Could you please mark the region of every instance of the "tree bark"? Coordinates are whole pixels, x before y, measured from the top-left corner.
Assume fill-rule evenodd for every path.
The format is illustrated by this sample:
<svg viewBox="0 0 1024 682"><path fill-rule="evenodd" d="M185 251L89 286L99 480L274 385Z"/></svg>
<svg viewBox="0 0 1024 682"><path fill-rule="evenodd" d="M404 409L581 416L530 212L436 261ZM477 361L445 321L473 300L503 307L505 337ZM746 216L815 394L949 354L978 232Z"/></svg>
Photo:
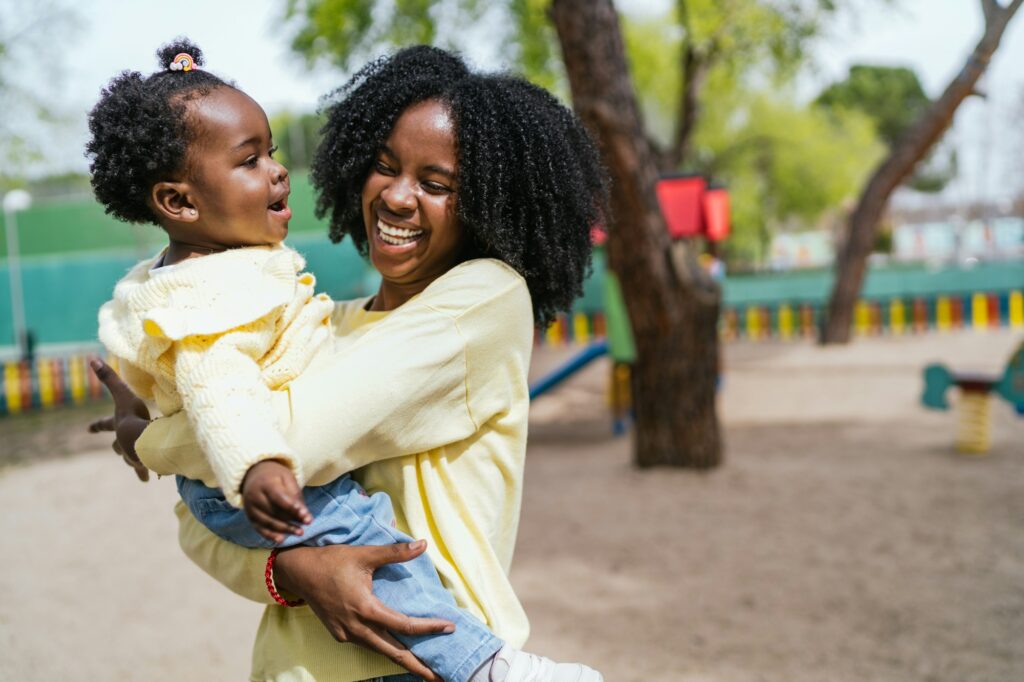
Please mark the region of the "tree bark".
<svg viewBox="0 0 1024 682"><path fill-rule="evenodd" d="M559 39L576 110L600 144L612 181L608 249L610 266L619 277L633 332L638 356L633 372L633 395L636 423L634 430L634 462L641 467L663 465L703 468L716 467L722 460L722 441L715 403L719 353L717 327L720 296L717 285L705 274L684 242L671 245L656 197L657 161L644 130L626 61L619 21L611 0L552 0L551 14Z"/></svg>
<svg viewBox="0 0 1024 682"><path fill-rule="evenodd" d="M837 252L835 269L836 275L820 340L822 344L847 343L850 339L853 311L858 296L862 288L868 259L875 241L878 223L894 190L912 174L915 167L939 140L952 123L957 107L975 91L975 87L998 47L1006 27L1024 0L1014 0L1004 7L994 0L981 0L985 23L985 32L959 73L947 87L940 98L934 102L876 169L867 183L849 220L845 239Z"/></svg>

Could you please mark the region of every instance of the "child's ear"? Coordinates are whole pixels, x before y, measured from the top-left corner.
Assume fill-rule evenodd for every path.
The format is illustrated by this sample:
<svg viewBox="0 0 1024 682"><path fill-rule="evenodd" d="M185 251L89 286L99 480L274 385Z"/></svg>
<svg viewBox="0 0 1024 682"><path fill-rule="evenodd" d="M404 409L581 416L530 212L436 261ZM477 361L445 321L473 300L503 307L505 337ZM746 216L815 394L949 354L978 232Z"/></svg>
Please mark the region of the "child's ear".
<svg viewBox="0 0 1024 682"><path fill-rule="evenodd" d="M152 187L150 199L157 214L164 219L179 222L195 222L198 218L198 211L191 201L187 192L188 184L184 182L158 182Z"/></svg>

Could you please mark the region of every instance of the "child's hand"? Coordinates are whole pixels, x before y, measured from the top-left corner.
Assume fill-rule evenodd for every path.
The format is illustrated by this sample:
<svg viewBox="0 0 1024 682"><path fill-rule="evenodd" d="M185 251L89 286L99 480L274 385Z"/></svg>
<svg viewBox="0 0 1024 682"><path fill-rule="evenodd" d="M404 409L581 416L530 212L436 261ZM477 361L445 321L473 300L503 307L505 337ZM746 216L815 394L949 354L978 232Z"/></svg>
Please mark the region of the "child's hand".
<svg viewBox="0 0 1024 682"><path fill-rule="evenodd" d="M145 482L149 480L149 470L142 464L135 450L135 443L149 424L150 416L145 402L134 393L123 381L114 370L101 360L95 359L89 364L97 378L108 388L114 401L115 408L113 416L93 421L88 428L89 432L94 433L113 431L116 438L112 445L113 450L124 459L125 463L132 467L140 481Z"/></svg>
<svg viewBox="0 0 1024 682"><path fill-rule="evenodd" d="M303 535L301 524L309 524L313 519L306 506L300 489L290 468L277 460L264 460L250 467L243 480L241 490L245 513L258 533L276 544L282 543L287 535Z"/></svg>

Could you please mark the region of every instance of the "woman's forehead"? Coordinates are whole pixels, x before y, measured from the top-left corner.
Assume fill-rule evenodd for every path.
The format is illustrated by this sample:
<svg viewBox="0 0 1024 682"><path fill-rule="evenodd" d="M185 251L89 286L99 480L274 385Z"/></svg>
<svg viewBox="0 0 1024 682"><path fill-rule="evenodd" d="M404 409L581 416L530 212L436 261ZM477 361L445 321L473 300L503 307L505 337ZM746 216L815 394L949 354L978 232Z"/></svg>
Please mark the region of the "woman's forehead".
<svg viewBox="0 0 1024 682"><path fill-rule="evenodd" d="M456 142L455 127L453 118L445 105L432 99L409 106L399 117L386 141L387 151L400 156L440 156L454 166Z"/></svg>

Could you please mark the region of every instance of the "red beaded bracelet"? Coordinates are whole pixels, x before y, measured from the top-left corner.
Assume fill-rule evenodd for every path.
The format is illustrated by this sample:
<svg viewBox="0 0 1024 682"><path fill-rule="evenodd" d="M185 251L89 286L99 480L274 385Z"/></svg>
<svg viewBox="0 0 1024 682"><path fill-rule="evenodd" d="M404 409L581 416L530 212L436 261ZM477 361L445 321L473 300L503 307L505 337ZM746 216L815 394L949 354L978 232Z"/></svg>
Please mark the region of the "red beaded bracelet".
<svg viewBox="0 0 1024 682"><path fill-rule="evenodd" d="M273 576L273 566L279 551L277 547L270 552L266 565L265 574L266 585L269 593L278 604L288 607L295 607L305 604L304 599L287 600L281 596L274 585Z"/></svg>

